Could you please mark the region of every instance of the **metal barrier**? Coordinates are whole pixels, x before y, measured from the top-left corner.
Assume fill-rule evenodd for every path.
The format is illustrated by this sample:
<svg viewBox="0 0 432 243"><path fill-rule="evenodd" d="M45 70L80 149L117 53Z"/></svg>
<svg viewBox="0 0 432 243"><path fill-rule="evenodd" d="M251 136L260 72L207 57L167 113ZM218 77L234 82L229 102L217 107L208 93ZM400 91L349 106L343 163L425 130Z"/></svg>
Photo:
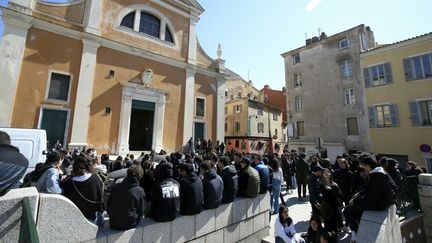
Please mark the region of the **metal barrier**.
<svg viewBox="0 0 432 243"><path fill-rule="evenodd" d="M408 212L420 210L420 203L418 191L418 176L410 176L404 177L399 186L399 193L397 197L396 203L397 209L397 214L400 216L404 216L406 217Z"/></svg>
<svg viewBox="0 0 432 243"><path fill-rule="evenodd" d="M32 215L29 199L27 197L23 199L23 210L21 218L21 225L20 229L19 242L26 243L39 243L39 239L38 236L34 219Z"/></svg>

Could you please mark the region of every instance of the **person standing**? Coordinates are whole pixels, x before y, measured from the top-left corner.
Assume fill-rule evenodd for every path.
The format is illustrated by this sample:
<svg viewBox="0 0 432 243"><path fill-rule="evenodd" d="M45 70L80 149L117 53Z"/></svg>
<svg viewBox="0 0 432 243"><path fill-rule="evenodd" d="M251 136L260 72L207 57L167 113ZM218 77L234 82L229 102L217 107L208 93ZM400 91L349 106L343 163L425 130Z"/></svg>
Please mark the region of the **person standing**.
<svg viewBox="0 0 432 243"><path fill-rule="evenodd" d="M127 230L135 227L144 215L145 207L145 191L139 186L139 182L143 175L143 171L141 167L137 165L133 165L127 169L127 177L120 183L114 185L107 204L107 211L109 215L110 226L112 229Z"/></svg>
<svg viewBox="0 0 432 243"><path fill-rule="evenodd" d="M24 155L20 153L18 148L11 145L11 140L9 135L5 131L0 131L0 196L6 194L10 189L17 188L20 180L24 175L28 167L29 162Z"/></svg>
<svg viewBox="0 0 432 243"><path fill-rule="evenodd" d="M318 208L317 209L317 205L319 198L319 182L320 178L322 175L323 168L318 164L311 168L311 173L308 178L307 181L308 181L309 201L311 205L312 209L312 214L320 216L320 212Z"/></svg>
<svg viewBox="0 0 432 243"><path fill-rule="evenodd" d="M269 164L272 169L272 178L270 203L272 210L273 214L278 214L277 210L279 209L279 198L281 190L281 186L283 179L283 173L278 160L276 159L270 159Z"/></svg>
<svg viewBox="0 0 432 243"><path fill-rule="evenodd" d="M306 198L306 188L309 170L309 165L307 161L305 160L306 156L307 155L303 153L299 155L299 159L295 162L296 176L297 185L298 197L299 200L303 200L303 198ZM303 197L302 195L303 192Z"/></svg>

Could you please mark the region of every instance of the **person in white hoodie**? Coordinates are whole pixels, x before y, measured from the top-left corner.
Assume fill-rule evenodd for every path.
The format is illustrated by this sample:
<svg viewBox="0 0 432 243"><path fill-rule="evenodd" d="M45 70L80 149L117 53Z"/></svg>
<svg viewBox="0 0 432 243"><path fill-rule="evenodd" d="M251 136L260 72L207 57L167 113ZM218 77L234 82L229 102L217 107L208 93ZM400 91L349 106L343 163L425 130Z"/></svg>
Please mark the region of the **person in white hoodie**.
<svg viewBox="0 0 432 243"><path fill-rule="evenodd" d="M299 234L298 235L294 226L293 221L289 216L288 211L289 211L287 207L283 206L282 206L280 207L279 208L279 213L277 218L275 219L274 228L275 243L303 243L305 242L303 238L301 238Z"/></svg>

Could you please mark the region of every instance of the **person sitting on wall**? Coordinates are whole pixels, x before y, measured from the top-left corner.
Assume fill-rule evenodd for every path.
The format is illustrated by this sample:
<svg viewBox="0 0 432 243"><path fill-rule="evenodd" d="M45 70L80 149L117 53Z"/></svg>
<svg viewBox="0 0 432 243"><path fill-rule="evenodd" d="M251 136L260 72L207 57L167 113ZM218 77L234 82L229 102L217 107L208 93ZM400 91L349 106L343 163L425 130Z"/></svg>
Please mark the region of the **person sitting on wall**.
<svg viewBox="0 0 432 243"><path fill-rule="evenodd" d="M201 165L201 172L203 176L203 181L202 179L204 194L204 205L203 205L205 209L213 209L219 207L222 201L224 185L222 180L220 176L216 174L214 163L206 159Z"/></svg>
<svg viewBox="0 0 432 243"><path fill-rule="evenodd" d="M264 163L259 155L253 155L252 158L253 158L253 162L251 166L256 170L258 171L260 179L260 194L264 194L268 192L269 190L270 176L270 172L268 167Z"/></svg>
<svg viewBox="0 0 432 243"><path fill-rule="evenodd" d="M63 173L60 168L63 162L64 156L61 152L57 151L53 151L47 155L47 158L43 168L37 172L38 176L37 177L36 185L35 185L39 192L46 193L61 194L62 190L60 187L60 177Z"/></svg>
<svg viewBox="0 0 432 243"><path fill-rule="evenodd" d="M230 159L228 156L221 156L218 162L219 174L222 179L224 187L223 194L222 203L224 204L229 203L233 201L237 194L238 188L238 179L237 172L234 166L234 165L231 164Z"/></svg>
<svg viewBox="0 0 432 243"><path fill-rule="evenodd" d="M241 168L240 172L239 173L239 177L238 196L243 197L255 198L259 194L260 188L260 178L258 173L255 169L250 166L250 160L247 158L243 158L239 164Z"/></svg>
<svg viewBox="0 0 432 243"><path fill-rule="evenodd" d="M114 185L107 204L107 211L109 215L110 226L112 229L125 230L133 228L139 223L144 214L145 208L145 192L139 185L139 181L143 175L143 171L140 165L133 165L127 169L127 177L120 183Z"/></svg>
<svg viewBox="0 0 432 243"><path fill-rule="evenodd" d="M203 185L202 180L198 177L194 171L193 165L189 163L182 163L179 168L179 174L181 178L179 181L180 185L180 201L181 199L180 208L180 214L187 215L193 215L198 214L202 211L203 205L204 194L203 189Z"/></svg>
<svg viewBox="0 0 432 243"><path fill-rule="evenodd" d="M11 141L10 137L6 132L0 131L0 196L5 194L11 189L19 187L19 181L24 175L29 165L29 161L20 153L18 148L11 145Z"/></svg>
<svg viewBox="0 0 432 243"><path fill-rule="evenodd" d="M92 174L93 166L92 157L82 152L75 160L73 164L73 168L71 173L71 177L65 179L63 191L63 195L70 199L80 210L86 218L94 221L96 217L96 213L101 214L103 211L104 207L102 199L103 197L103 184L97 175Z"/></svg>
<svg viewBox="0 0 432 243"><path fill-rule="evenodd" d="M173 165L163 160L155 167L154 176L155 181L151 189L150 210L149 217L158 222L164 222L171 221L175 219L179 211L180 207L180 186L178 182L173 179Z"/></svg>
<svg viewBox="0 0 432 243"><path fill-rule="evenodd" d="M392 187L396 187L388 174L387 175L383 168L379 166L375 159L369 156L365 156L360 161L360 166L365 172L369 174L369 179L364 186L362 190L354 194L347 207L345 208L344 213L347 223L352 231L352 241L356 241L356 234L358 230L359 222L365 210L384 210L394 203L394 193Z"/></svg>

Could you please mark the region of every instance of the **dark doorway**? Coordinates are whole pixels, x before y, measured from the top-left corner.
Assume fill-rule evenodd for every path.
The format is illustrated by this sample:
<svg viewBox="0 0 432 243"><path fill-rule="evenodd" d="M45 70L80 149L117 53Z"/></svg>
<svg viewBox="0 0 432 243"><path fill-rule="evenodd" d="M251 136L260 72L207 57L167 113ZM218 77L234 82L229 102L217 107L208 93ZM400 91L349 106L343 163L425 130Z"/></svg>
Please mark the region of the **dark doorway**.
<svg viewBox="0 0 432 243"><path fill-rule="evenodd" d="M202 142L205 138L205 123L197 122L195 122L194 127L194 141L198 141L198 137Z"/></svg>
<svg viewBox="0 0 432 243"><path fill-rule="evenodd" d="M149 151L152 149L153 137L154 115L155 103L135 100L132 100L132 107L130 124L129 143L129 151Z"/></svg>
<svg viewBox="0 0 432 243"><path fill-rule="evenodd" d="M48 143L48 147L51 148L55 144L57 140L64 146L66 141L65 140L66 126L68 114L68 111L64 110L58 110L52 109L42 108L42 116L40 128L46 130Z"/></svg>

